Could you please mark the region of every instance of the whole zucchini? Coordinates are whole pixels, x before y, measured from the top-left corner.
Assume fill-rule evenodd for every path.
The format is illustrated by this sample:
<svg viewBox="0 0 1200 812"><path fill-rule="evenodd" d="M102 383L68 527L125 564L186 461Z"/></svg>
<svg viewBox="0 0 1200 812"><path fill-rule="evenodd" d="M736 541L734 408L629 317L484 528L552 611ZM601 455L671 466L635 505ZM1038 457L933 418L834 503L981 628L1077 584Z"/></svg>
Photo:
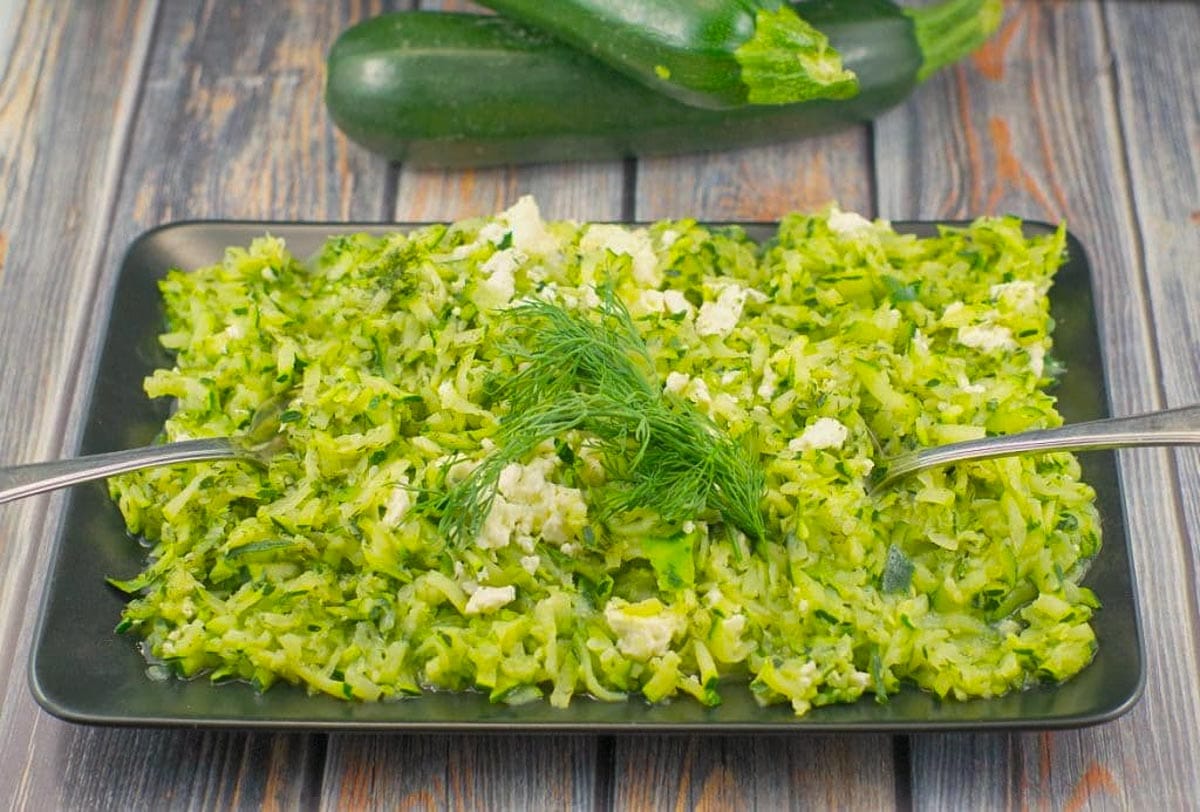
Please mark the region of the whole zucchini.
<svg viewBox="0 0 1200 812"><path fill-rule="evenodd" d="M796 14L794 10L780 0L524 0L480 0L483 4L514 20L543 31L593 56L628 77L688 105L710 108L736 107L745 104L784 104L819 98L848 98L858 91L854 75L844 69L837 51L830 48L826 36Z"/></svg>
<svg viewBox="0 0 1200 812"><path fill-rule="evenodd" d="M499 17L431 12L402 12L373 18L342 33L329 55L326 100L334 121L351 139L387 157L421 166L457 167L570 160L592 160L721 149L781 141L837 129L867 121L906 98L916 85L934 70L972 51L1000 24L1001 0L946 0L938 5L905 11L887 0L811 0L793 7L827 36L859 79L860 93L847 100L820 100L780 106L748 106L716 112L681 104L628 79L586 55L539 32Z"/></svg>

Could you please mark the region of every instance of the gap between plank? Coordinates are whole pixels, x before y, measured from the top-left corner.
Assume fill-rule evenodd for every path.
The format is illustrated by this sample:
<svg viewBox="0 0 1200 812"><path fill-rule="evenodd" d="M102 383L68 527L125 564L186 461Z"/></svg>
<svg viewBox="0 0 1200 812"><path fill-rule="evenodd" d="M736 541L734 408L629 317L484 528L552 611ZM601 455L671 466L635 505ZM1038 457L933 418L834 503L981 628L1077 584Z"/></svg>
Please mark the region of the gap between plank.
<svg viewBox="0 0 1200 812"><path fill-rule="evenodd" d="M614 792L615 770L615 744L614 737L610 735L601 735L596 737L595 746L593 780L592 809L602 812L613 809L615 803Z"/></svg>
<svg viewBox="0 0 1200 812"><path fill-rule="evenodd" d="M396 207L398 203L399 182L402 168L399 162L392 161L388 163L382 191L381 212L381 222L388 223L394 223L396 219Z"/></svg>
<svg viewBox="0 0 1200 812"><path fill-rule="evenodd" d="M897 734L892 736L892 758L893 780L896 809L910 812L913 808L913 789L911 739L909 735ZM876 125L873 119L865 128L865 150L866 174L868 187L867 198L871 203L873 210L870 215L875 218L882 217L876 156Z"/></svg>
<svg viewBox="0 0 1200 812"><path fill-rule="evenodd" d="M637 209L638 163L637 158L626 158L623 164L621 215L622 221L631 222L636 219Z"/></svg>

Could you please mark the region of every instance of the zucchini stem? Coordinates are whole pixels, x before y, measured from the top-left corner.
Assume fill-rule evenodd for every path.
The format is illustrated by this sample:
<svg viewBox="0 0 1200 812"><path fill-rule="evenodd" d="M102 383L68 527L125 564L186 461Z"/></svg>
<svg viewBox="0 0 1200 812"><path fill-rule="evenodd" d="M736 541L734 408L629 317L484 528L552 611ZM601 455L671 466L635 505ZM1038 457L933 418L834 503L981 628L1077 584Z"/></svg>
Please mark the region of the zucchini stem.
<svg viewBox="0 0 1200 812"><path fill-rule="evenodd" d="M1003 0L945 0L937 5L906 10L906 14L913 20L917 41L923 56L923 63L918 73L918 80L923 81L939 69L962 58L983 44L998 28L1003 18Z"/></svg>

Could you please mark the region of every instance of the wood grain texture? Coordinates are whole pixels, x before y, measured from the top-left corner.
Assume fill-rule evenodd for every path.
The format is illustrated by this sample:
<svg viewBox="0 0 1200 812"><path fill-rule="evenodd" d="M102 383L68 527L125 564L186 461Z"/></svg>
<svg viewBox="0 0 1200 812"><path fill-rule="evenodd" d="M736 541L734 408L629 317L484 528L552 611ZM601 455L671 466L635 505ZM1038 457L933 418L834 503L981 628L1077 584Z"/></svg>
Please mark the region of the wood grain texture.
<svg viewBox="0 0 1200 812"><path fill-rule="evenodd" d="M1200 27L1200 5L1184 2L1111 6L1105 8L1118 74L1120 119L1127 146L1130 177L1152 310L1152 322L1158 344L1165 404L1175 406L1200 402L1200 94L1195 79L1200 73L1200 59L1191 43ZM1174 464L1182 486L1177 507L1186 531L1178 540L1190 585L1190 606L1177 606L1176 617L1186 618L1194 636L1200 635L1200 550L1194 541L1200 538L1200 454L1195 448L1177 451Z"/></svg>
<svg viewBox="0 0 1200 812"><path fill-rule="evenodd" d="M860 127L835 134L783 144L711 153L639 160L636 181L636 216L640 219L687 217L713 221L728 220L771 221L792 210L814 211L837 201L842 208L872 215L874 210L867 131Z"/></svg>
<svg viewBox="0 0 1200 812"><path fill-rule="evenodd" d="M1145 267L1135 247L1141 242L1128 193L1124 146L1117 116L1116 76L1142 72L1139 64L1113 65L1099 3L1010 2L1002 33L968 65L940 75L919 91L915 103L884 117L876 129L876 163L881 215L892 217L963 217L1003 211L1053 221L1064 219L1087 247L1093 268L1113 411L1129 414L1161 406L1154 338L1147 316ZM1178 486L1164 451L1122 453L1127 516L1140 588L1149 677L1146 697L1132 713L1111 725L1057 734L921 737L912 743L914 803L939 808L1016 807L1080 808L1087 807L1164 808L1194 801L1199 760L1194 733L1200 726L1197 690L1200 671L1191 606L1194 562L1184 553L1185 531L1174 508ZM1163 4L1121 3L1122 10L1158 14ZM1176 61L1187 48L1179 47L1162 58ZM1160 116L1175 103L1162 98ZM1149 40L1137 41L1144 57ZM1158 183L1145 179L1148 194Z"/></svg>
<svg viewBox="0 0 1200 812"><path fill-rule="evenodd" d="M6 28L0 38L0 242L6 245L0 272L0 458L6 462L46 458L59 452L71 394L76 351L88 323L94 270L101 254L143 58L150 39L154 10L153 4L114 3L75 9L65 4L32 4L4 9L0 17ZM29 638L44 565L46 515L56 515L61 499L43 498L0 507L0 649L8 655L0 660L0 764L0 803L18 804L40 800L30 774L53 760L53 749L36 752L29 743L41 718L30 699L25 676Z"/></svg>
<svg viewBox="0 0 1200 812"><path fill-rule="evenodd" d="M841 737L714 737L690 736L617 740L614 797L616 809L687 809L710 810L737 809L891 809L896 807L891 736Z"/></svg>
<svg viewBox="0 0 1200 812"><path fill-rule="evenodd" d="M105 181L99 206L65 193L70 179L51 176L32 184L67 210L46 210L37 230L45 244L71 245L70 232L60 242L44 240L46 222L83 222L96 231L91 256L41 265L69 269L74 273L20 277L52 302L74 301L64 348L48 342L78 365L80 380L89 380L97 357L99 332L86 329L108 311L113 282L122 254L138 231L179 218L229 217L379 220L385 216L386 163L353 148L332 128L323 112L324 55L337 33L357 17L382 10L379 4L176 2L135 20L106 6L80 5L65 23L61 42L47 42L43 59L60 70L74 69L75 96L60 98L36 130L80 135L59 145L52 159L66 166L105 165L86 149L88 140L110 133L118 168ZM2 751L8 766L2 776L17 804L54 808L161 808L165 806L232 806L293 808L306 805L322 775L324 737L73 728L35 709L23 683L27 640L21 643L5 698ZM26 434L5 426L4 441L32 436L73 446L80 426L79 402L63 424ZM58 527L54 512L25 526L30 550L45 546ZM153 48L128 49L133 21L154 34ZM112 86L116 55L131 57L129 87ZM30 628L35 600L27 608L5 611L3 621ZM45 564L31 559L21 576L37 584ZM26 325L26 332L51 339L60 333L54 326ZM3 308L3 318L29 317L20 309ZM59 291L60 283L83 295L74 300ZM69 387L53 401L64 405L71 400ZM24 192L29 205L42 203L38 193ZM24 347L6 335L5 350ZM58 370L69 383L74 369ZM36 171L37 159L19 165ZM18 245L8 263L21 256Z"/></svg>
<svg viewBox="0 0 1200 812"><path fill-rule="evenodd" d="M477 809L526 810L588 808L594 799L595 737L444 736L427 734L408 736L374 736L334 735L330 736L322 808L353 810L380 809Z"/></svg>

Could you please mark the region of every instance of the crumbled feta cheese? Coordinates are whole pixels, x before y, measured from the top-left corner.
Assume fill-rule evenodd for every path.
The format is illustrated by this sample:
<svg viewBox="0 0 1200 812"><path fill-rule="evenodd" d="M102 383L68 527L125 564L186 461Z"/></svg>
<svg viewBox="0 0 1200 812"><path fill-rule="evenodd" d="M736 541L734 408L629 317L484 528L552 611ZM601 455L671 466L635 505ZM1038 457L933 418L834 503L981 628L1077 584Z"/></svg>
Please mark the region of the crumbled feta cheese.
<svg viewBox="0 0 1200 812"><path fill-rule="evenodd" d="M672 613L655 597L631 604L619 598L612 598L607 604L604 611L605 620L616 636L618 649L625 655L638 660L647 660L654 656L660 656L668 650L672 637L683 629L684 625L680 617Z"/></svg>
<svg viewBox="0 0 1200 812"><path fill-rule="evenodd" d="M535 574L540 564L540 556L536 555L528 555L520 558L520 563L523 569L531 576Z"/></svg>
<svg viewBox="0 0 1200 812"><path fill-rule="evenodd" d="M487 242L495 245L499 245L510 231L502 223L495 221L491 221L484 225L479 231L477 235L477 240L481 242Z"/></svg>
<svg viewBox="0 0 1200 812"><path fill-rule="evenodd" d="M775 396L778 376L773 367L769 364L764 366L761 382L757 390L757 395L765 400L769 400Z"/></svg>
<svg viewBox="0 0 1200 812"><path fill-rule="evenodd" d="M489 221L477 233L473 241L457 246L444 256L447 261L456 261L464 259L486 244L499 245L509 231L508 227L497 221Z"/></svg>
<svg viewBox="0 0 1200 812"><path fill-rule="evenodd" d="M821 417L805 429L800 436L791 440L788 446L789 450L796 453L811 449L821 449L838 448L842 446L848 437L848 428L835 419L827 417Z"/></svg>
<svg viewBox="0 0 1200 812"><path fill-rule="evenodd" d="M512 248L508 248L497 251L483 263L480 268L483 274L490 277L498 275L511 278L523 259L522 255Z"/></svg>
<svg viewBox="0 0 1200 812"><path fill-rule="evenodd" d="M522 196L514 205L500 215L498 219L508 224L511 230L513 247L521 251L533 254L548 254L558 249L558 240L547 230L533 196Z"/></svg>
<svg viewBox="0 0 1200 812"><path fill-rule="evenodd" d="M548 481L547 477L559 462L551 449L546 456L536 458L527 464L511 463L503 469L498 479L496 496L476 542L479 547L493 549L507 546L514 541L526 552L533 552L536 536L554 544L562 544L579 532L586 521L587 505L580 490Z"/></svg>
<svg viewBox="0 0 1200 812"><path fill-rule="evenodd" d="M632 258L632 275L634 280L645 288L657 288L662 282L662 275L658 267L658 262L648 232L644 229L634 229L612 224L592 224L580 240L580 250L584 252L607 250L618 255L626 255Z"/></svg>
<svg viewBox="0 0 1200 812"><path fill-rule="evenodd" d="M696 320L696 332L702 336L727 336L736 328L748 296L747 289L730 282L722 287L715 301L709 301L702 304Z"/></svg>
<svg viewBox="0 0 1200 812"><path fill-rule="evenodd" d="M691 313L694 309L692 305L687 299L683 292L673 289L669 289L663 292L663 303L667 311L672 314L685 313Z"/></svg>
<svg viewBox="0 0 1200 812"><path fill-rule="evenodd" d="M699 378L693 378L688 388L687 397L699 405L709 405L712 401L712 397L705 381Z"/></svg>
<svg viewBox="0 0 1200 812"><path fill-rule="evenodd" d="M398 485L391 491L381 522L385 527L394 528L402 521L412 504L411 494L408 488L408 480L405 476Z"/></svg>
<svg viewBox="0 0 1200 812"><path fill-rule="evenodd" d="M872 222L858 213L842 211L835 207L830 212L827 222L831 231L841 236L852 236L860 232L872 230L874 226Z"/></svg>
<svg viewBox="0 0 1200 812"><path fill-rule="evenodd" d="M962 301L954 301L945 308L942 314L941 321L948 326L953 326L968 317L966 307Z"/></svg>
<svg viewBox="0 0 1200 812"><path fill-rule="evenodd" d="M668 375L664 385L664 390L671 393L679 395L684 391L691 379L688 375L677 371L671 371Z"/></svg>
<svg viewBox="0 0 1200 812"><path fill-rule="evenodd" d="M446 480L448 484L453 485L463 482L477 467L480 463L474 460L460 460L450 465L446 473Z"/></svg>
<svg viewBox="0 0 1200 812"><path fill-rule="evenodd" d="M918 329L914 331L912 338L912 344L921 354L928 354L930 351L929 339Z"/></svg>
<svg viewBox="0 0 1200 812"><path fill-rule="evenodd" d="M670 248L677 240L679 236L678 232L672 229L665 229L660 236L660 241L663 248Z"/></svg>
<svg viewBox="0 0 1200 812"><path fill-rule="evenodd" d="M969 325L959 327L957 334L957 340L962 345L986 352L994 352L1004 350L1013 350L1016 346L1010 328L994 325Z"/></svg>
<svg viewBox="0 0 1200 812"><path fill-rule="evenodd" d="M1035 377L1040 378L1043 376L1045 368L1045 356L1046 352L1044 347L1040 345L1032 345L1027 350L1030 360L1030 367Z"/></svg>
<svg viewBox="0 0 1200 812"><path fill-rule="evenodd" d="M515 587L509 585L501 587L480 586L470 597L465 608L465 613L469 615L487 614L496 611L514 600L516 596Z"/></svg>
<svg viewBox="0 0 1200 812"><path fill-rule="evenodd" d="M481 265L481 272L487 276L479 283L473 302L482 309L493 309L509 304L515 294L515 272L525 258L513 249L498 250Z"/></svg>
<svg viewBox="0 0 1200 812"><path fill-rule="evenodd" d="M993 285L990 289L991 298L996 301L1006 303L1018 311L1028 311L1036 309L1040 296L1038 285L1034 281L1024 280L1015 280L1009 282Z"/></svg>

